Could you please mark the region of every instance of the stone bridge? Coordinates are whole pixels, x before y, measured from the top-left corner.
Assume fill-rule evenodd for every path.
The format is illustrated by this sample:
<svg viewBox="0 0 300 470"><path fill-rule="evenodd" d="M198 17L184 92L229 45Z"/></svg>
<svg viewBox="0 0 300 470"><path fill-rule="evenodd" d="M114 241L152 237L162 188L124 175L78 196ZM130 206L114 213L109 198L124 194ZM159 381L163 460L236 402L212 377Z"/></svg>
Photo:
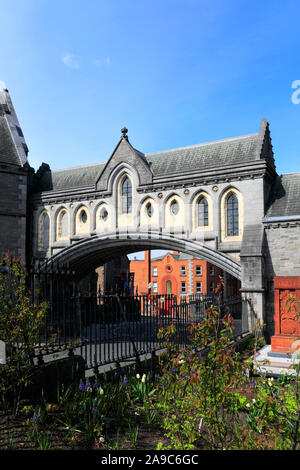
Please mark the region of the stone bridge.
<svg viewBox="0 0 300 470"><path fill-rule="evenodd" d="M32 211L32 243L34 256L65 262L83 276L90 270L119 255L149 249L169 249L181 251L200 257L216 265L241 280L243 295L250 297L257 313L263 320L264 296L264 235L263 220L266 214L271 189L277 177L268 123L263 119L258 133L193 146L173 149L156 153L146 154L136 149L129 141L127 128L123 128L121 137L107 162L54 171L44 163L37 173L32 174L32 192L30 200Z"/></svg>
<svg viewBox="0 0 300 470"><path fill-rule="evenodd" d="M27 161L28 149L7 92L0 96L4 104L0 110L0 134L1 226L6 228L0 235L1 251L11 250L30 260L31 256L69 264L80 276L84 276L88 271L122 254L151 249L177 250L201 257L241 280L241 291L271 335L273 331L274 303L273 276L300 276L300 174L277 175L268 122L263 118L257 133L153 153L145 153L134 148L128 137L128 130L124 127L117 145L106 162L54 171L44 162L36 172ZM20 156L20 148L27 153Z"/></svg>

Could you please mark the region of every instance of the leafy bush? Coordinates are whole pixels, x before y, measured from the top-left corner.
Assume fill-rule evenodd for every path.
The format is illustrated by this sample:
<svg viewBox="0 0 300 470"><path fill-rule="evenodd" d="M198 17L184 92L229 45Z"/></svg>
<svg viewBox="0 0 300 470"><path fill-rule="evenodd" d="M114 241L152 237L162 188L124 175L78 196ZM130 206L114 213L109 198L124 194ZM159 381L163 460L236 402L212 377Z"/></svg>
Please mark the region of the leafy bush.
<svg viewBox="0 0 300 470"><path fill-rule="evenodd" d="M237 439L240 423L239 416L241 396L235 391L247 378L244 365L232 345L231 316L221 319L216 308L212 306L206 313L206 317L202 322L191 325L190 330L192 346L181 351L170 344L170 337L175 333L175 329L172 325L160 331L160 337L166 338L166 345L168 352L167 361L162 370L163 374L157 396L152 401L152 407L159 409L163 416L163 425L174 449L193 449L200 439L204 447L210 449L222 449L230 447Z"/></svg>
<svg viewBox="0 0 300 470"><path fill-rule="evenodd" d="M8 274L0 273L0 339L5 342L7 354L7 363L0 366L0 395L1 399L0 406L6 408L11 405L16 414L18 407L22 391L29 385L34 369L33 355L35 347L39 341L41 328L43 324L45 315L47 309L47 305L44 301L39 305L34 305L32 301L26 285L26 269L24 264L18 259L6 255L0 264L5 265L8 269Z"/></svg>
<svg viewBox="0 0 300 470"><path fill-rule="evenodd" d="M204 321L190 326L192 347L184 349L174 346L171 340L176 331L173 325L160 330L159 336L165 339L166 353L162 368L163 372L156 395L145 402L145 409L161 414L162 426L171 444L165 447L159 442L156 449L190 449L201 448L214 450L221 449L258 450L271 449L278 450L297 449L300 442L300 427L299 372L300 364L296 368L296 376L286 375L276 379L264 376L254 378L248 377L249 361L245 361L241 355L234 350L231 329L232 320L230 316L221 319L216 308L212 306L207 312Z"/></svg>

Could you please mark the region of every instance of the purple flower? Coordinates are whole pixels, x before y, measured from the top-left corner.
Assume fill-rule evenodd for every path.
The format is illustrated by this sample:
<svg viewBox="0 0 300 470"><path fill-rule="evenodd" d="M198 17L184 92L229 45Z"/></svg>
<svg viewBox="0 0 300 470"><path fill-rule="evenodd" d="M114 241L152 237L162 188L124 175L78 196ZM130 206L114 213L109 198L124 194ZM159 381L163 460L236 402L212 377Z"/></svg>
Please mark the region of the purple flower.
<svg viewBox="0 0 300 470"><path fill-rule="evenodd" d="M97 413L98 409L96 405L95 407L92 408L91 413L93 414Z"/></svg>
<svg viewBox="0 0 300 470"><path fill-rule="evenodd" d="M79 390L82 392L85 391L85 385L81 382L79 386Z"/></svg>
<svg viewBox="0 0 300 470"><path fill-rule="evenodd" d="M32 418L34 422L35 422L39 421L40 417L40 414L38 413L34 413L33 418Z"/></svg>
<svg viewBox="0 0 300 470"><path fill-rule="evenodd" d="M128 379L125 375L124 380L124 382L127 386L128 382Z"/></svg>
<svg viewBox="0 0 300 470"><path fill-rule="evenodd" d="M92 387L91 386L91 385L89 381L87 381L85 386L86 388L86 390Z"/></svg>

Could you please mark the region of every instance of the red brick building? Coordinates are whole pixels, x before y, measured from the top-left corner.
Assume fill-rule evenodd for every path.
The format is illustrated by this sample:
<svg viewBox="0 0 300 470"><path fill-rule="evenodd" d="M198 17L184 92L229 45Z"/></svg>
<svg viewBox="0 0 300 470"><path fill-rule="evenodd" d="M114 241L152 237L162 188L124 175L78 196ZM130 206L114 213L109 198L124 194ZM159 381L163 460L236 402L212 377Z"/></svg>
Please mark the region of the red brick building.
<svg viewBox="0 0 300 470"><path fill-rule="evenodd" d="M219 268L202 259L197 259L190 255L174 251L158 257L152 258L150 264L150 273L149 270L149 252L145 251L145 260L134 260L130 261L130 272L134 285L134 293L145 294L149 292L149 285L151 281L151 293L166 294L173 294L179 296L201 294L206 295L213 294L220 280L220 276L224 277L225 287L225 295L229 297L239 296L240 282L228 274L224 275L223 271Z"/></svg>

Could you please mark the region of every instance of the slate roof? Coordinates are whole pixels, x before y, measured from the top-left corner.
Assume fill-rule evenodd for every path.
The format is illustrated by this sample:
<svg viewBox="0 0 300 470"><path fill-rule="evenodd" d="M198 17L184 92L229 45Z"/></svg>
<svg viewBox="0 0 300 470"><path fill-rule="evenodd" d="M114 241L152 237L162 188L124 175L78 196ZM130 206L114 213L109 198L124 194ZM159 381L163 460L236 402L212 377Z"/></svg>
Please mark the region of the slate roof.
<svg viewBox="0 0 300 470"><path fill-rule="evenodd" d="M10 164L16 166L23 166L21 161L15 145L7 122L4 116L0 114L0 163ZM1 109L0 112L1 114Z"/></svg>
<svg viewBox="0 0 300 470"><path fill-rule="evenodd" d="M226 165L238 164L253 161L257 158L257 152L261 147L260 133L256 133L243 136L196 145L147 154L144 154L134 149L144 161L150 164L154 177L159 176L166 176L187 171L200 170L219 167ZM94 186L107 162L77 167L49 172L45 172L36 182L34 190L41 191L60 190L85 187L85 186Z"/></svg>
<svg viewBox="0 0 300 470"><path fill-rule="evenodd" d="M265 217L281 217L300 216L300 173L292 173L290 174L285 174L277 177L272 187L268 204L267 212Z"/></svg>
<svg viewBox="0 0 300 470"><path fill-rule="evenodd" d="M145 154L146 159L151 165L154 176L178 173L185 171L189 171L233 164L237 164L253 160L255 159L255 153L259 144L259 134L253 134L245 136L206 143L198 145L174 149L155 153Z"/></svg>
<svg viewBox="0 0 300 470"><path fill-rule="evenodd" d="M45 171L40 178L36 178L35 189L40 191L61 190L86 187L94 185L105 165L105 163L99 163L90 165L74 167L72 168L53 171Z"/></svg>

